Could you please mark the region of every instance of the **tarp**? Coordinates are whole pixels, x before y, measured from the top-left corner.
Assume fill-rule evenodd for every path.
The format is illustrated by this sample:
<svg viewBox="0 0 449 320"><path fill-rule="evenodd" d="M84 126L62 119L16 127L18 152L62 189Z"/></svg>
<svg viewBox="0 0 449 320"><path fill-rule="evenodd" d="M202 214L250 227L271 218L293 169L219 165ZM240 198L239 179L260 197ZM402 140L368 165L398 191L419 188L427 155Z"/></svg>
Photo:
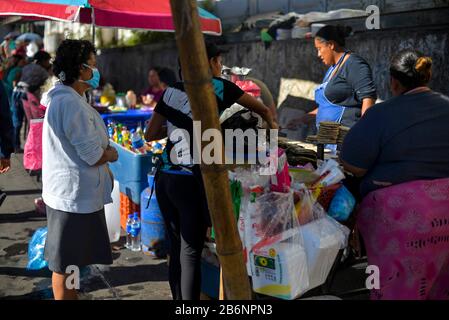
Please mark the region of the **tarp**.
<svg viewBox="0 0 449 320"><path fill-rule="evenodd" d="M93 24L99 27L105 27L135 29L143 29L157 31L174 31L174 27L169 0L148 1L142 0L32 0L0 0L0 16L26 16L51 20L62 21L67 21ZM204 33L216 35L220 35L222 31L220 19L200 7L199 9L201 28Z"/></svg>

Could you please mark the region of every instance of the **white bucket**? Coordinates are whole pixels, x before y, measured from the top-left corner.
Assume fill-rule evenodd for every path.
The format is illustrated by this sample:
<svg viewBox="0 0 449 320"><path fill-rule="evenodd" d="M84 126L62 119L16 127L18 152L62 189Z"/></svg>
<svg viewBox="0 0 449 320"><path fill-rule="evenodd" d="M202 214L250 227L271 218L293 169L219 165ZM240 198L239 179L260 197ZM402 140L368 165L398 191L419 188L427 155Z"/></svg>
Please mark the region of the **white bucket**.
<svg viewBox="0 0 449 320"><path fill-rule="evenodd" d="M113 203L105 205L105 210L106 222L108 231L109 239L111 243L116 242L120 239L120 233L121 229L120 222L120 197L119 182L114 180L114 188L112 193L112 197Z"/></svg>

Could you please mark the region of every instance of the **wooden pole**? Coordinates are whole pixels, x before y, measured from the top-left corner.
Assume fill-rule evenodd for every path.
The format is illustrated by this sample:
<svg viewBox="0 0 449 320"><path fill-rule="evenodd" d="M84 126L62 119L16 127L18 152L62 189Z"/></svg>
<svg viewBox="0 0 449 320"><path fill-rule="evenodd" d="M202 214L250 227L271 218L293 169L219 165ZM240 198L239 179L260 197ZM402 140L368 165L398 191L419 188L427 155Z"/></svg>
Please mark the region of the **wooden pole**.
<svg viewBox="0 0 449 320"><path fill-rule="evenodd" d="M216 99L212 84L212 77L207 57L204 39L200 29L200 25L196 0L170 0L173 18L175 24L177 45L181 64L185 87L191 107L194 120L201 120L201 131L211 128L220 129ZM251 289L243 258L242 247L233 211L230 188L227 171L224 164L213 164L211 165L202 165L201 169L207 197L209 209L216 236L217 252L223 272L224 284L227 299L236 300L251 300Z"/></svg>

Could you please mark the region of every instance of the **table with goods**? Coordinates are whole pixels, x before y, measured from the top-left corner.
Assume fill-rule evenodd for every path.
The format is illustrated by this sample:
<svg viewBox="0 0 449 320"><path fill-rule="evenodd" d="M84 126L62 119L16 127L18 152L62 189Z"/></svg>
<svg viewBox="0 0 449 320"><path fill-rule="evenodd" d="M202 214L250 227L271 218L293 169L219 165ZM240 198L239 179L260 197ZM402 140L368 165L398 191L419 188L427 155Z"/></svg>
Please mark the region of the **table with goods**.
<svg viewBox="0 0 449 320"><path fill-rule="evenodd" d="M277 156L275 174L259 174L263 168L259 165L247 165L234 166L228 171L235 217L243 247L244 259L254 294L288 300L300 298L312 290L325 284L342 252L347 247L350 230L341 223L347 220L355 206L355 199L342 182L346 177L333 152L325 152L329 144L341 144L347 131L337 124L325 123L316 137L308 137L307 142L293 141L279 137L277 148L270 151ZM105 118L112 146L118 150L119 160L109 166L116 180L113 195L114 202L106 208L109 229L120 235L120 227L125 230L127 236L126 247L134 251L141 251L152 256L166 257L167 247L163 220L158 206L154 188L155 162L165 146L166 140L144 143L142 124L138 122L124 124L116 119ZM219 298L220 266L216 250L214 229L212 229L202 253L202 294L213 299ZM241 87L256 97L261 96L254 84L236 79ZM116 234L110 241L117 241ZM220 118L222 124L227 120Z"/></svg>

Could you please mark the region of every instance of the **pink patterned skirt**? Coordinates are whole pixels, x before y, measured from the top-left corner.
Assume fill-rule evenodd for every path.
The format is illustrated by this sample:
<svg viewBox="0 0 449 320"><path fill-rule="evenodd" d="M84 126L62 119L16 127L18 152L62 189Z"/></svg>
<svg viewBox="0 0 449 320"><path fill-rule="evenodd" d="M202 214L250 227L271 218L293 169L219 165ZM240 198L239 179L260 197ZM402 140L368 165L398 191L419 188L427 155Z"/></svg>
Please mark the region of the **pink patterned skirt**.
<svg viewBox="0 0 449 320"><path fill-rule="evenodd" d="M380 289L372 289L370 299L397 300L449 299L449 178L435 180L414 181L376 190L368 194L363 200L358 211L357 220L357 225L365 244L369 265L378 265L380 276Z"/></svg>

